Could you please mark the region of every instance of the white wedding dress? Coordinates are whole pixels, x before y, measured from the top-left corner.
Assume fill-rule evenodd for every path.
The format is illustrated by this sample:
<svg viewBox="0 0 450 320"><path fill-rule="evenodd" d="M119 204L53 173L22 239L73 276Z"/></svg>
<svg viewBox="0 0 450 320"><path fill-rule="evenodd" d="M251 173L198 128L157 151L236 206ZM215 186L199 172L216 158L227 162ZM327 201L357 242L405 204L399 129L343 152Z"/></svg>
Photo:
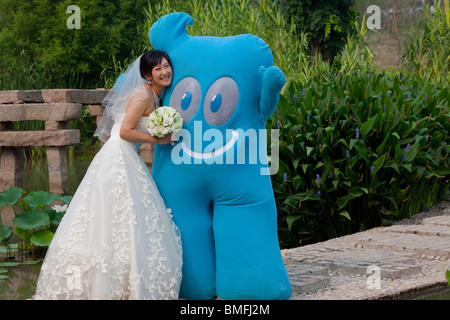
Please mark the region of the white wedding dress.
<svg viewBox="0 0 450 320"><path fill-rule="evenodd" d="M37 284L36 293L33 299L177 299L181 280L182 260L182 250L179 230L174 224L147 167L138 154L139 144L120 139L119 134L124 113L112 128L111 137L94 158L76 192L57 230L45 256ZM142 117L135 129L146 133L146 117Z"/></svg>

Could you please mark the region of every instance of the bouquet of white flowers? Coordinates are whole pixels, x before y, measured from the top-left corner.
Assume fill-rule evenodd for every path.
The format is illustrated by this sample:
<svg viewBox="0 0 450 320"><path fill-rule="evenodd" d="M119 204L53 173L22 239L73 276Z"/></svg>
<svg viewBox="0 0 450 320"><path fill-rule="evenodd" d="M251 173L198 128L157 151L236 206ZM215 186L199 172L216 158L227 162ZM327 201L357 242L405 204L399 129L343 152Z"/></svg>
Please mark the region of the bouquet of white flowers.
<svg viewBox="0 0 450 320"><path fill-rule="evenodd" d="M149 132L152 136L162 137L167 134L179 131L183 125L183 120L179 112L178 112L172 107L163 106L154 110L150 115L147 120L147 128Z"/></svg>

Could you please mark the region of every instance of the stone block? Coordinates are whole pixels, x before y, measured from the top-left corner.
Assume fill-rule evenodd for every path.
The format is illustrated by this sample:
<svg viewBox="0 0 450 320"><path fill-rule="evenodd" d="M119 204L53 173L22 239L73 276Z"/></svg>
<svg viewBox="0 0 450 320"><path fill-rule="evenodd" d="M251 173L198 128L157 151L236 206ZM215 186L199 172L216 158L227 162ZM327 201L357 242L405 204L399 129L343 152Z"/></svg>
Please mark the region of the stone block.
<svg viewBox="0 0 450 320"><path fill-rule="evenodd" d="M7 91L0 91L0 104L10 104L19 102L32 103L40 103L44 102L42 95L42 91L40 90L9 90Z"/></svg>
<svg viewBox="0 0 450 320"><path fill-rule="evenodd" d="M49 102L70 103L93 104L100 104L106 95L110 91L105 89L67 89L42 89L42 95L44 102Z"/></svg>
<svg viewBox="0 0 450 320"><path fill-rule="evenodd" d="M102 116L104 109L105 108L101 105L89 105L89 111L92 116Z"/></svg>
<svg viewBox="0 0 450 320"><path fill-rule="evenodd" d="M81 115L82 109L82 105L73 103L42 103L40 104L0 104L0 122L11 121L31 121L35 120L42 121L65 121L78 119Z"/></svg>
<svg viewBox="0 0 450 320"><path fill-rule="evenodd" d="M36 131L0 131L0 146L7 147L16 147L39 146L66 146L80 143L80 132L76 129L71 130L58 130L52 131L48 130Z"/></svg>
<svg viewBox="0 0 450 320"><path fill-rule="evenodd" d="M45 121L45 130L58 130L69 129L70 127L70 123L67 121Z"/></svg>

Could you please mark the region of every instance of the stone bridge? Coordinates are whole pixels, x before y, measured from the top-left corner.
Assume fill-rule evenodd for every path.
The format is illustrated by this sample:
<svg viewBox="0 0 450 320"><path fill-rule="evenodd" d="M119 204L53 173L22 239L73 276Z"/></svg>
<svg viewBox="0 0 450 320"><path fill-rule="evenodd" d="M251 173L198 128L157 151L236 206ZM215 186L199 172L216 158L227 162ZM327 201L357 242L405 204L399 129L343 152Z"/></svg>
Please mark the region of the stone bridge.
<svg viewBox="0 0 450 320"><path fill-rule="evenodd" d="M46 90L22 90L0 91L0 192L12 186L22 187L25 164L24 148L32 146L45 146L47 157L49 177L49 192L67 194L68 189L67 178L67 146L74 145L80 143L80 133L78 129L70 129L69 124L71 120L79 119L83 106L89 106L90 114L99 120L103 112L102 101L109 91L105 89L79 90L71 89L48 89ZM45 130L31 131L20 131L14 130L14 123L20 121L45 121ZM141 156L146 164L151 168L153 153L152 144L143 144L140 151Z"/></svg>

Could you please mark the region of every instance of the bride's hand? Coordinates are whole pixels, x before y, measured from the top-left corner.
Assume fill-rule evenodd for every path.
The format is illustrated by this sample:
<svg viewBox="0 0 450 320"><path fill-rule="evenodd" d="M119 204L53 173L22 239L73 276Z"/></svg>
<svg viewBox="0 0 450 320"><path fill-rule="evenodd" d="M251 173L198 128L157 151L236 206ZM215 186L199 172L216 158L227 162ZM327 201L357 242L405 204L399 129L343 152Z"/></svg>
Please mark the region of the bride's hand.
<svg viewBox="0 0 450 320"><path fill-rule="evenodd" d="M171 133L166 135L165 136L160 138L158 136L156 139L156 143L159 144L168 144L172 142L172 135Z"/></svg>

